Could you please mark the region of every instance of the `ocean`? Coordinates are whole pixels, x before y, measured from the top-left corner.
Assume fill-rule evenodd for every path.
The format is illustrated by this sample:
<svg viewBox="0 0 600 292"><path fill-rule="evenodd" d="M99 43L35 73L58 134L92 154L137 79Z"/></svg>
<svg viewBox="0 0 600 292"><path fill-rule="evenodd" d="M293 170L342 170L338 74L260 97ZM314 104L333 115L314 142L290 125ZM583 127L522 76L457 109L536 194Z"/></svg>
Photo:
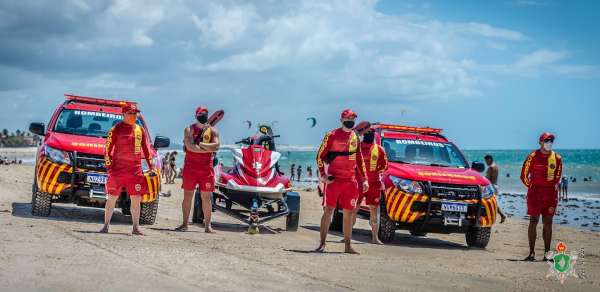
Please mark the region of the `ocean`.
<svg viewBox="0 0 600 292"><path fill-rule="evenodd" d="M569 182L569 190L570 196L600 200L600 149L588 150L562 150L558 149L557 151L563 158L563 175L575 178L576 182ZM521 167L523 162L530 151L528 150L466 150L464 152L469 161L483 161L483 158L487 153L493 156L500 169L499 179L500 193L523 194L527 191L519 179ZM312 150L308 151L289 148L289 150L281 150L282 157L280 163L280 169L287 174L289 174L291 164L302 165L303 171L303 178L308 178L306 171L307 166L312 166L313 170L313 180L316 175L316 161L315 163L316 150ZM230 150L220 150L217 156L220 162L226 165L231 165L233 160ZM178 153L177 165L182 168L183 160L183 152ZM584 180L589 177L593 178L590 182Z"/></svg>

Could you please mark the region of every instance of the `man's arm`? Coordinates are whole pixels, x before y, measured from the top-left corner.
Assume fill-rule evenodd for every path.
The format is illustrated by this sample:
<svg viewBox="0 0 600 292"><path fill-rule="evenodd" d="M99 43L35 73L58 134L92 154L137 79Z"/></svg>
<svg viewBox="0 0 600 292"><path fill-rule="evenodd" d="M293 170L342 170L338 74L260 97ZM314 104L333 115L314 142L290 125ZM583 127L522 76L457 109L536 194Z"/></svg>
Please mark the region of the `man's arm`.
<svg viewBox="0 0 600 292"><path fill-rule="evenodd" d="M328 154L329 150L329 139L331 135L331 132L328 132L323 139L316 157L318 170L320 177L325 177L325 160Z"/></svg>
<svg viewBox="0 0 600 292"><path fill-rule="evenodd" d="M199 147L205 151L210 152L217 152L220 147L220 139L219 132L215 129L211 127L211 134L212 132L211 138L211 142L209 143L202 143L202 142L197 144L198 146Z"/></svg>
<svg viewBox="0 0 600 292"><path fill-rule="evenodd" d="M151 171L155 168L154 167L152 159L152 156L149 148L148 141L147 133L142 129L142 150L148 166L150 171ZM137 125L135 126L139 127L141 126Z"/></svg>
<svg viewBox="0 0 600 292"><path fill-rule="evenodd" d="M184 140L183 140L186 150L195 153L210 153L215 151L209 151L205 150L201 147L194 143L192 133L190 127L186 127L184 131Z"/></svg>
<svg viewBox="0 0 600 292"><path fill-rule="evenodd" d="M363 158L361 147L359 146L356 151L355 155L356 155L357 178L359 182L364 182L368 180L367 178L367 174L365 164Z"/></svg>
<svg viewBox="0 0 600 292"><path fill-rule="evenodd" d="M535 154L531 152L528 156L524 162L522 168L520 178L523 183L526 187L530 187L531 186L530 177L530 166Z"/></svg>
<svg viewBox="0 0 600 292"><path fill-rule="evenodd" d="M105 149L105 153L104 157L105 163L106 168L109 169L112 167L112 153L114 146L114 139L116 139L117 138L113 136L115 128L116 127L112 127L108 133L106 140Z"/></svg>
<svg viewBox="0 0 600 292"><path fill-rule="evenodd" d="M556 154L557 156L557 169L554 178L554 183L555 185L559 183L561 181L562 175L562 158L560 155Z"/></svg>
<svg viewBox="0 0 600 292"><path fill-rule="evenodd" d="M382 146L377 145L378 148L379 146L379 151L380 155L379 156L378 167L377 169L380 174L387 170L388 166L388 162L387 155L385 151Z"/></svg>

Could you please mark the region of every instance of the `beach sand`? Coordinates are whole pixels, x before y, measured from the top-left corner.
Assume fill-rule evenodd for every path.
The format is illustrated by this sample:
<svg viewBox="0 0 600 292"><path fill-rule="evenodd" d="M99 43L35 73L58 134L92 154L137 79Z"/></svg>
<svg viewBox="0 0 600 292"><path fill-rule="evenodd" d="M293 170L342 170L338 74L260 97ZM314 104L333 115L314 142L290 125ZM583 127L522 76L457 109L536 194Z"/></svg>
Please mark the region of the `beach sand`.
<svg viewBox="0 0 600 292"><path fill-rule="evenodd" d="M180 223L180 206L182 195L179 185L165 185L163 192L171 191L172 197L161 197L157 224L144 227L147 237L130 237L130 219L115 211L111 235L94 233L102 226L103 210L56 203L49 218L31 217L30 212L32 166L0 166L0 286L2 291L83 291L132 290L154 291L177 290L185 291L212 290L238 291L243 290L313 291L344 290L373 291L432 291L559 290L600 291L600 233L557 225L554 230L554 242L565 241L571 251L585 248L585 264L579 263L575 266L585 273L586 279L569 278L563 286L555 278L545 278L550 266L544 262L519 262L527 253L526 221L515 215L505 223L495 225L488 249L468 249L462 234L441 235L431 234L424 237L411 237L406 231L398 231L393 243L383 246L369 245L368 223L359 219L354 239L356 248L362 255L345 255L339 233L330 233L327 254L317 254L308 252L316 247L318 239L318 224L321 213L320 199L315 192L302 192L301 227L297 232L283 232L284 220L275 220L258 235L247 235L244 226L220 213L214 213L214 226L218 234L203 234L201 226L192 226L190 232L180 233L170 231ZM542 257L542 242L539 238L537 254Z"/></svg>

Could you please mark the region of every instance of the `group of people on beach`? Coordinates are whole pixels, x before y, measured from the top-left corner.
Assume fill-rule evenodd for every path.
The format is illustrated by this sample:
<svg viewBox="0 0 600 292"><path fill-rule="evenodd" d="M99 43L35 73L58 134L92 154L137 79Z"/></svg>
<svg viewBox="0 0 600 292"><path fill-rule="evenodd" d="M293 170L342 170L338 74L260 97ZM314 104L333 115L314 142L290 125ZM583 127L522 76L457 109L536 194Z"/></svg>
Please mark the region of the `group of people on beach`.
<svg viewBox="0 0 600 292"><path fill-rule="evenodd" d="M369 128L361 131L355 129L357 114L347 108L340 115L340 127L329 132L324 137L317 153L316 162L320 181L324 184L323 212L320 223L320 241L316 252L325 252L326 240L334 209L339 208L343 214L343 234L346 253L357 254L352 245L351 236L359 207L364 199L370 210L370 223L372 234L372 244L382 244L378 237L380 194L383 189L382 176L388 165L385 149L376 143L374 130ZM146 191L140 162L145 158L150 170L154 168L144 133L135 122L139 111L134 103L122 108L124 119L110 130L106 142L105 162L108 172L108 179L106 187L108 197L105 209L105 223L100 232L108 232L113 210L119 195L124 189L130 198L133 227L132 234L143 235L139 227L140 198ZM551 149L556 136L544 132L539 139L540 148L530 153L523 164L520 179L527 188L527 213L530 217L528 232L530 251L525 261L535 261L535 245L537 234L537 226L541 216L543 225L544 261L550 248L552 233L552 221L558 202L559 183L563 182L561 156ZM219 132L208 121L208 108L198 107L195 112L196 122L184 128L184 164L182 172L182 187L184 194L182 205L182 223L174 230L187 232L192 200L196 189L199 188L202 199L205 232L214 233L211 224L212 202L211 197L215 187L213 163L215 155L220 146ZM173 183L176 176L176 151L165 155L163 173L168 183ZM499 194L498 179L499 169L492 156L488 154L485 158L488 168L486 176ZM292 165L292 177L300 180L303 166ZM498 212L503 223L506 217L498 206Z"/></svg>
<svg viewBox="0 0 600 292"><path fill-rule="evenodd" d="M1 158L0 159L0 165L7 165L22 164L22 160L14 158L13 159L9 159L9 158L5 156Z"/></svg>
<svg viewBox="0 0 600 292"><path fill-rule="evenodd" d="M302 165L297 165L293 163L290 167L290 180L294 181L295 180L299 182L301 181L303 170ZM313 177L313 171L312 166L308 165L306 167L307 175L309 179Z"/></svg>
<svg viewBox="0 0 600 292"><path fill-rule="evenodd" d="M162 178L165 179L165 184L175 184L175 178L179 178L180 174L176 165L177 154L178 155L177 151L173 151L171 152L167 152L163 158L162 157L161 172Z"/></svg>

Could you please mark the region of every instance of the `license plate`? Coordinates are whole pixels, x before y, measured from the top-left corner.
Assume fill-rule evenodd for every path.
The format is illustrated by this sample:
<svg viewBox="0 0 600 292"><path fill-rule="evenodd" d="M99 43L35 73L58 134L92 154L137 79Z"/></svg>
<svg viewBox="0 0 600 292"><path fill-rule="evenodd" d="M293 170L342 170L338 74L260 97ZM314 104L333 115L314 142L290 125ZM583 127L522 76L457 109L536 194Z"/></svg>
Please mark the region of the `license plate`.
<svg viewBox="0 0 600 292"><path fill-rule="evenodd" d="M107 181L107 177L106 175L96 174L88 174L86 177L86 181L89 183L100 184L104 185Z"/></svg>
<svg viewBox="0 0 600 292"><path fill-rule="evenodd" d="M467 213L467 204L460 203L456 203L446 202L448 203L443 202L441 208L442 211L453 212Z"/></svg>

